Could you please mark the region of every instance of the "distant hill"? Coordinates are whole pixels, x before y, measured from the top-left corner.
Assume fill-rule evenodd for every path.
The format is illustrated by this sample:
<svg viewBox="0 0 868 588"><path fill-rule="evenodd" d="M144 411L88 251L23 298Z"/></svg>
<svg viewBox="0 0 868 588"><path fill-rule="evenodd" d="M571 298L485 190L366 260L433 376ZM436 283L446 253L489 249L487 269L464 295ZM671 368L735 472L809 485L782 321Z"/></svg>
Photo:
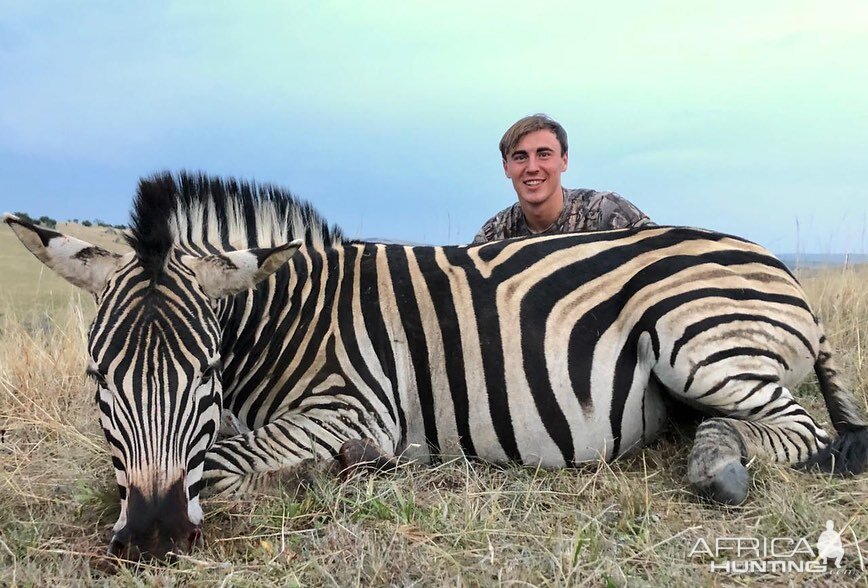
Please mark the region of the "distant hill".
<svg viewBox="0 0 868 588"><path fill-rule="evenodd" d="M791 269L810 269L823 267L864 264L868 263L868 254L823 253L783 253L785 254L774 254Z"/></svg>
<svg viewBox="0 0 868 588"><path fill-rule="evenodd" d="M81 239L93 244L117 253L125 253L131 250L123 238L123 230L110 227L102 227L94 225L87 227L77 223L65 222L58 222L56 230L67 235Z"/></svg>

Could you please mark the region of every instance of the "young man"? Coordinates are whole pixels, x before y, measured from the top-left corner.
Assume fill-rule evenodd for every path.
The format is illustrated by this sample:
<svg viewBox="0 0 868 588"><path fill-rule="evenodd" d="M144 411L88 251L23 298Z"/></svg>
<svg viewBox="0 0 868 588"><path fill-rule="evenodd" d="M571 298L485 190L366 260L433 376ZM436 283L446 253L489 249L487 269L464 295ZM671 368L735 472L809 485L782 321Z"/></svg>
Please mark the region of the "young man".
<svg viewBox="0 0 868 588"><path fill-rule="evenodd" d="M564 189L561 184L561 174L567 169L568 159L567 135L562 126L546 115L538 114L523 118L511 126L501 139L500 146L505 174L511 179L519 201L500 212L486 222L473 240L474 244L521 236L580 231L588 231L641 226L653 224L647 216L627 200L615 193L585 189Z"/></svg>

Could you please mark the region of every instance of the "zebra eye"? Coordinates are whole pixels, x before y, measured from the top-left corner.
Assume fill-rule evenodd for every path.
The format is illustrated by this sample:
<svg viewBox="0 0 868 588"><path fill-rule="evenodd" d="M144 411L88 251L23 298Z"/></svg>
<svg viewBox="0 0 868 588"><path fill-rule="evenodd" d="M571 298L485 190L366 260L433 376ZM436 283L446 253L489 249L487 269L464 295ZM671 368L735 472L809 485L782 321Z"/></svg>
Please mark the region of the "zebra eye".
<svg viewBox="0 0 868 588"><path fill-rule="evenodd" d="M200 380L201 384L205 384L209 382L213 378L217 371L218 365L216 364L210 364L203 372Z"/></svg>
<svg viewBox="0 0 868 588"><path fill-rule="evenodd" d="M100 386L104 388L108 387L106 382L105 377L96 370L92 368L88 368L86 371L86 376L95 382Z"/></svg>

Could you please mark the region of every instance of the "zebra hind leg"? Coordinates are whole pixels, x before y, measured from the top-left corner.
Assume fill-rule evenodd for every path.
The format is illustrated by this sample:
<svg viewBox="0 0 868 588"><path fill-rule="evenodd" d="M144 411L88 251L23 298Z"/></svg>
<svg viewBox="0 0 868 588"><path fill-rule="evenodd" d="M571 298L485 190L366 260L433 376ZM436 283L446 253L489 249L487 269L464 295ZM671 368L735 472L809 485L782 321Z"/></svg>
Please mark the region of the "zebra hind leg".
<svg viewBox="0 0 868 588"><path fill-rule="evenodd" d="M727 398L734 400L731 404L712 407L718 412L725 413L726 417L708 419L698 427L693 448L688 458L688 479L700 495L715 502L732 505L740 504L748 497L749 477L744 464L756 456L770 457L780 463L795 464L805 462L831 442L829 436L794 399L789 390L774 382L732 381L736 385L728 386L727 395L715 394L718 399Z"/></svg>
<svg viewBox="0 0 868 588"><path fill-rule="evenodd" d="M851 476L858 475L868 470L868 426L861 425L844 431L830 444L804 461L797 464L797 468L804 471L817 471L842 476Z"/></svg>
<svg viewBox="0 0 868 588"><path fill-rule="evenodd" d="M844 476L860 474L868 470L868 424L864 418L855 398L840 382L837 370L832 359L832 351L825 336L820 339L820 350L815 366L815 370L821 390L829 410L831 421L839 435L833 442L797 466L799 469L824 472Z"/></svg>

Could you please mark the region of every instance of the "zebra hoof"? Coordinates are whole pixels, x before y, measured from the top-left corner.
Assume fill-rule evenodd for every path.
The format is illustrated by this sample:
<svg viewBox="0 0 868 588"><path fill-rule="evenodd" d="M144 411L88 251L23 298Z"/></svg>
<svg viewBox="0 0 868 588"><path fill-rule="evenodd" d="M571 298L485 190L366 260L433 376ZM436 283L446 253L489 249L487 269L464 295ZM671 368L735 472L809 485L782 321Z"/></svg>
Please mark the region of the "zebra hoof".
<svg viewBox="0 0 868 588"><path fill-rule="evenodd" d="M344 475L356 470L365 469L379 471L387 471L395 469L397 462L395 458L388 455L371 439L351 439L343 443L336 458Z"/></svg>
<svg viewBox="0 0 868 588"><path fill-rule="evenodd" d="M730 462L708 480L694 483L694 487L701 496L716 503L727 505L740 505L746 500L749 484L749 476L746 468L739 462Z"/></svg>

